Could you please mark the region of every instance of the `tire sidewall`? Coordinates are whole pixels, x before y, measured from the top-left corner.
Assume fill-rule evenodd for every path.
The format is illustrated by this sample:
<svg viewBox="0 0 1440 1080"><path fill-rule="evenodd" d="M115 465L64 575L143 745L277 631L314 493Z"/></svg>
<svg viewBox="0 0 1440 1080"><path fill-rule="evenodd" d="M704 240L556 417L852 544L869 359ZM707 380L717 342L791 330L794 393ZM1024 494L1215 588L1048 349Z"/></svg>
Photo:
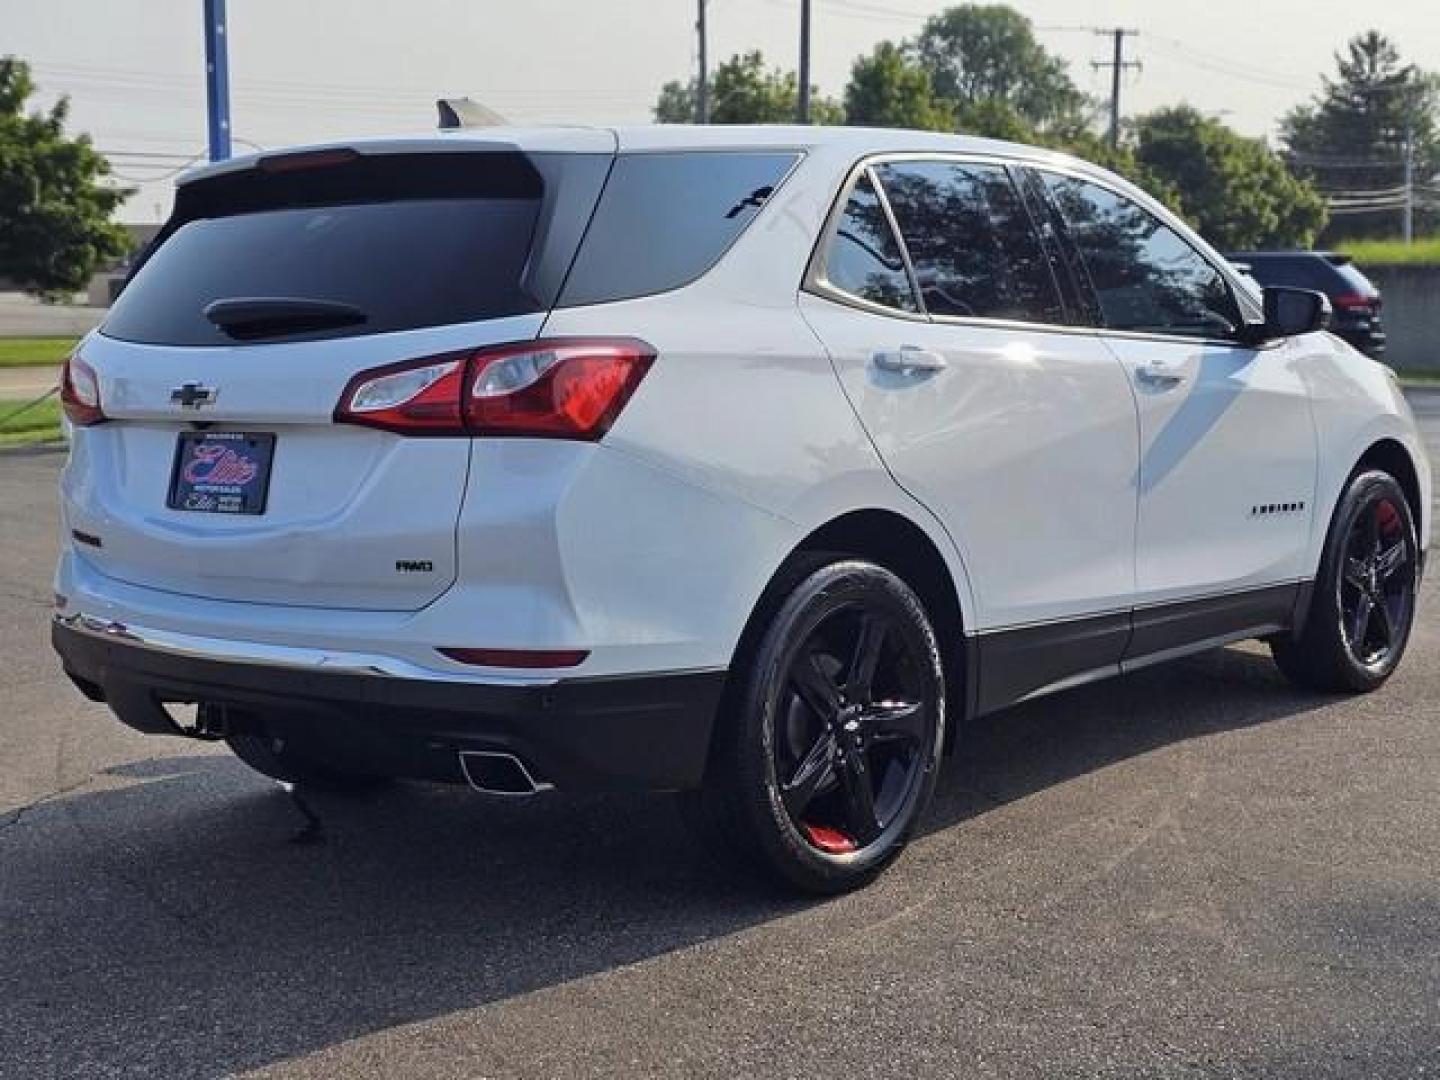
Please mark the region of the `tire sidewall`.
<svg viewBox="0 0 1440 1080"><path fill-rule="evenodd" d="M753 653L739 701L738 779L743 791L743 804L768 863L801 887L826 892L850 888L874 877L903 850L933 792L944 740L946 709L944 672L937 641L923 604L899 577L874 563L846 559L829 564L802 578L776 611ZM901 815L875 843L852 855L827 855L815 849L797 830L782 802L774 765L778 712L791 660L814 628L831 615L861 602L886 610L916 656L922 657L922 674L935 709L934 736L923 761L923 772Z"/></svg>
<svg viewBox="0 0 1440 1080"><path fill-rule="evenodd" d="M1311 620L1319 619L1329 647L1342 671L1346 682L1358 690L1374 689L1387 680L1402 660L1411 635L1418 598L1418 539L1410 505L1397 481L1387 473L1376 470L1359 473L1348 484L1333 519L1312 604ZM1348 648L1341 624L1340 584L1351 531L1360 515L1382 496L1392 502L1400 516L1410 554L1408 562L1410 599L1409 611L1399 639L1383 663L1374 667L1361 664Z"/></svg>

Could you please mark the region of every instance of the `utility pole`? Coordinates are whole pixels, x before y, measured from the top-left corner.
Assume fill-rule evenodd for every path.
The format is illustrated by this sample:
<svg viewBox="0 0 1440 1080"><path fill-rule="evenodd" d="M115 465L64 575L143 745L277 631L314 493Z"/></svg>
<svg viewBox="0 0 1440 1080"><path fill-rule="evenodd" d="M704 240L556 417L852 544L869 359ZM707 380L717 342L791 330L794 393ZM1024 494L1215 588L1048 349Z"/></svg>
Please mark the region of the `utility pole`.
<svg viewBox="0 0 1440 1080"><path fill-rule="evenodd" d="M1139 69L1142 65L1137 61L1125 61L1124 56L1124 44L1126 36L1138 36L1139 30L1118 28L1111 30L1096 29L1095 33L1113 37L1113 60L1106 62L1092 62L1092 67L1097 70L1108 67L1112 69L1112 79L1108 141L1112 148L1118 147L1120 132L1120 105L1122 76L1125 69L1130 68Z"/></svg>
<svg viewBox="0 0 1440 1080"><path fill-rule="evenodd" d="M697 108L696 123L707 124L710 118L707 53L707 35L706 12L707 0L697 0L697 18L696 27L698 38L698 73L696 107Z"/></svg>
<svg viewBox="0 0 1440 1080"><path fill-rule="evenodd" d="M798 101L799 123L810 124L810 48L811 26L811 0L801 0L800 44Z"/></svg>
<svg viewBox="0 0 1440 1080"><path fill-rule="evenodd" d="M226 0L204 0L203 9L205 40L209 157L211 161L222 161L231 157L231 129L228 76L228 50L226 28Z"/></svg>
<svg viewBox="0 0 1440 1080"><path fill-rule="evenodd" d="M1403 238L1406 245L1413 244L1414 218L1414 118L1413 101L1410 101L1407 112L1404 154L1404 193Z"/></svg>

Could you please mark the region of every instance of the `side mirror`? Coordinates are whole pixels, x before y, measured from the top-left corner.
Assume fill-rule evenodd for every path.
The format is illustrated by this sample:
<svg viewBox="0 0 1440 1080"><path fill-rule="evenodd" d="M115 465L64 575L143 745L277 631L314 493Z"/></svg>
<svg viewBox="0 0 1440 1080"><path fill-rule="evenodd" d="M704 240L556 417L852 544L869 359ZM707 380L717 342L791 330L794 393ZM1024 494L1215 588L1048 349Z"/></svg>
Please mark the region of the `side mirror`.
<svg viewBox="0 0 1440 1080"><path fill-rule="evenodd" d="M1329 326L1332 310L1328 297L1321 292L1287 287L1265 287L1262 294L1264 322L1247 324L1241 331L1241 340L1247 344L1258 345L1268 341L1300 335L1325 329Z"/></svg>

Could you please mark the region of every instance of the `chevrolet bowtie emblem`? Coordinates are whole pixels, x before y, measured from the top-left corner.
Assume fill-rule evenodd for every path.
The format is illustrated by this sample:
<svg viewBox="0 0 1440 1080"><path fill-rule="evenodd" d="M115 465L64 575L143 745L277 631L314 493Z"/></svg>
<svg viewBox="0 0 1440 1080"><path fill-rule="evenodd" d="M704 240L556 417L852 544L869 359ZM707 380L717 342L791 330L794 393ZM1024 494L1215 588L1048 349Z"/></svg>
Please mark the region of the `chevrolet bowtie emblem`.
<svg viewBox="0 0 1440 1080"><path fill-rule="evenodd" d="M183 408L198 409L207 404L213 403L218 395L215 389L191 382L175 388L171 391L170 398L171 402L179 404Z"/></svg>

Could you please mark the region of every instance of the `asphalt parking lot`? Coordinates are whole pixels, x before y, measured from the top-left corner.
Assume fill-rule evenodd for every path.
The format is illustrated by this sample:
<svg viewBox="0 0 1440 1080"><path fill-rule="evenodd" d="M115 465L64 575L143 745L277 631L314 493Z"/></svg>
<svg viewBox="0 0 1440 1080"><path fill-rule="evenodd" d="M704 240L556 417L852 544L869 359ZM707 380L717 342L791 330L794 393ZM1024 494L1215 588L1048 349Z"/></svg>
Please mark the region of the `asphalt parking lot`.
<svg viewBox="0 0 1440 1080"><path fill-rule="evenodd" d="M1293 692L1257 646L1243 646L1026 706L979 725L943 780L925 832L900 865L865 893L824 903L785 899L728 878L686 840L664 799L545 797L518 803L414 784L358 800L317 799L327 842L311 847L288 842L301 822L283 793L216 748L131 734L63 682L47 642L58 455L0 457L0 703L0 1073L7 1077L194 1076L558 1076L1368 1077L1440 1075L1440 587L1430 575L1407 662L1383 692L1343 700ZM1440 390L1413 395L1440 461Z"/></svg>

